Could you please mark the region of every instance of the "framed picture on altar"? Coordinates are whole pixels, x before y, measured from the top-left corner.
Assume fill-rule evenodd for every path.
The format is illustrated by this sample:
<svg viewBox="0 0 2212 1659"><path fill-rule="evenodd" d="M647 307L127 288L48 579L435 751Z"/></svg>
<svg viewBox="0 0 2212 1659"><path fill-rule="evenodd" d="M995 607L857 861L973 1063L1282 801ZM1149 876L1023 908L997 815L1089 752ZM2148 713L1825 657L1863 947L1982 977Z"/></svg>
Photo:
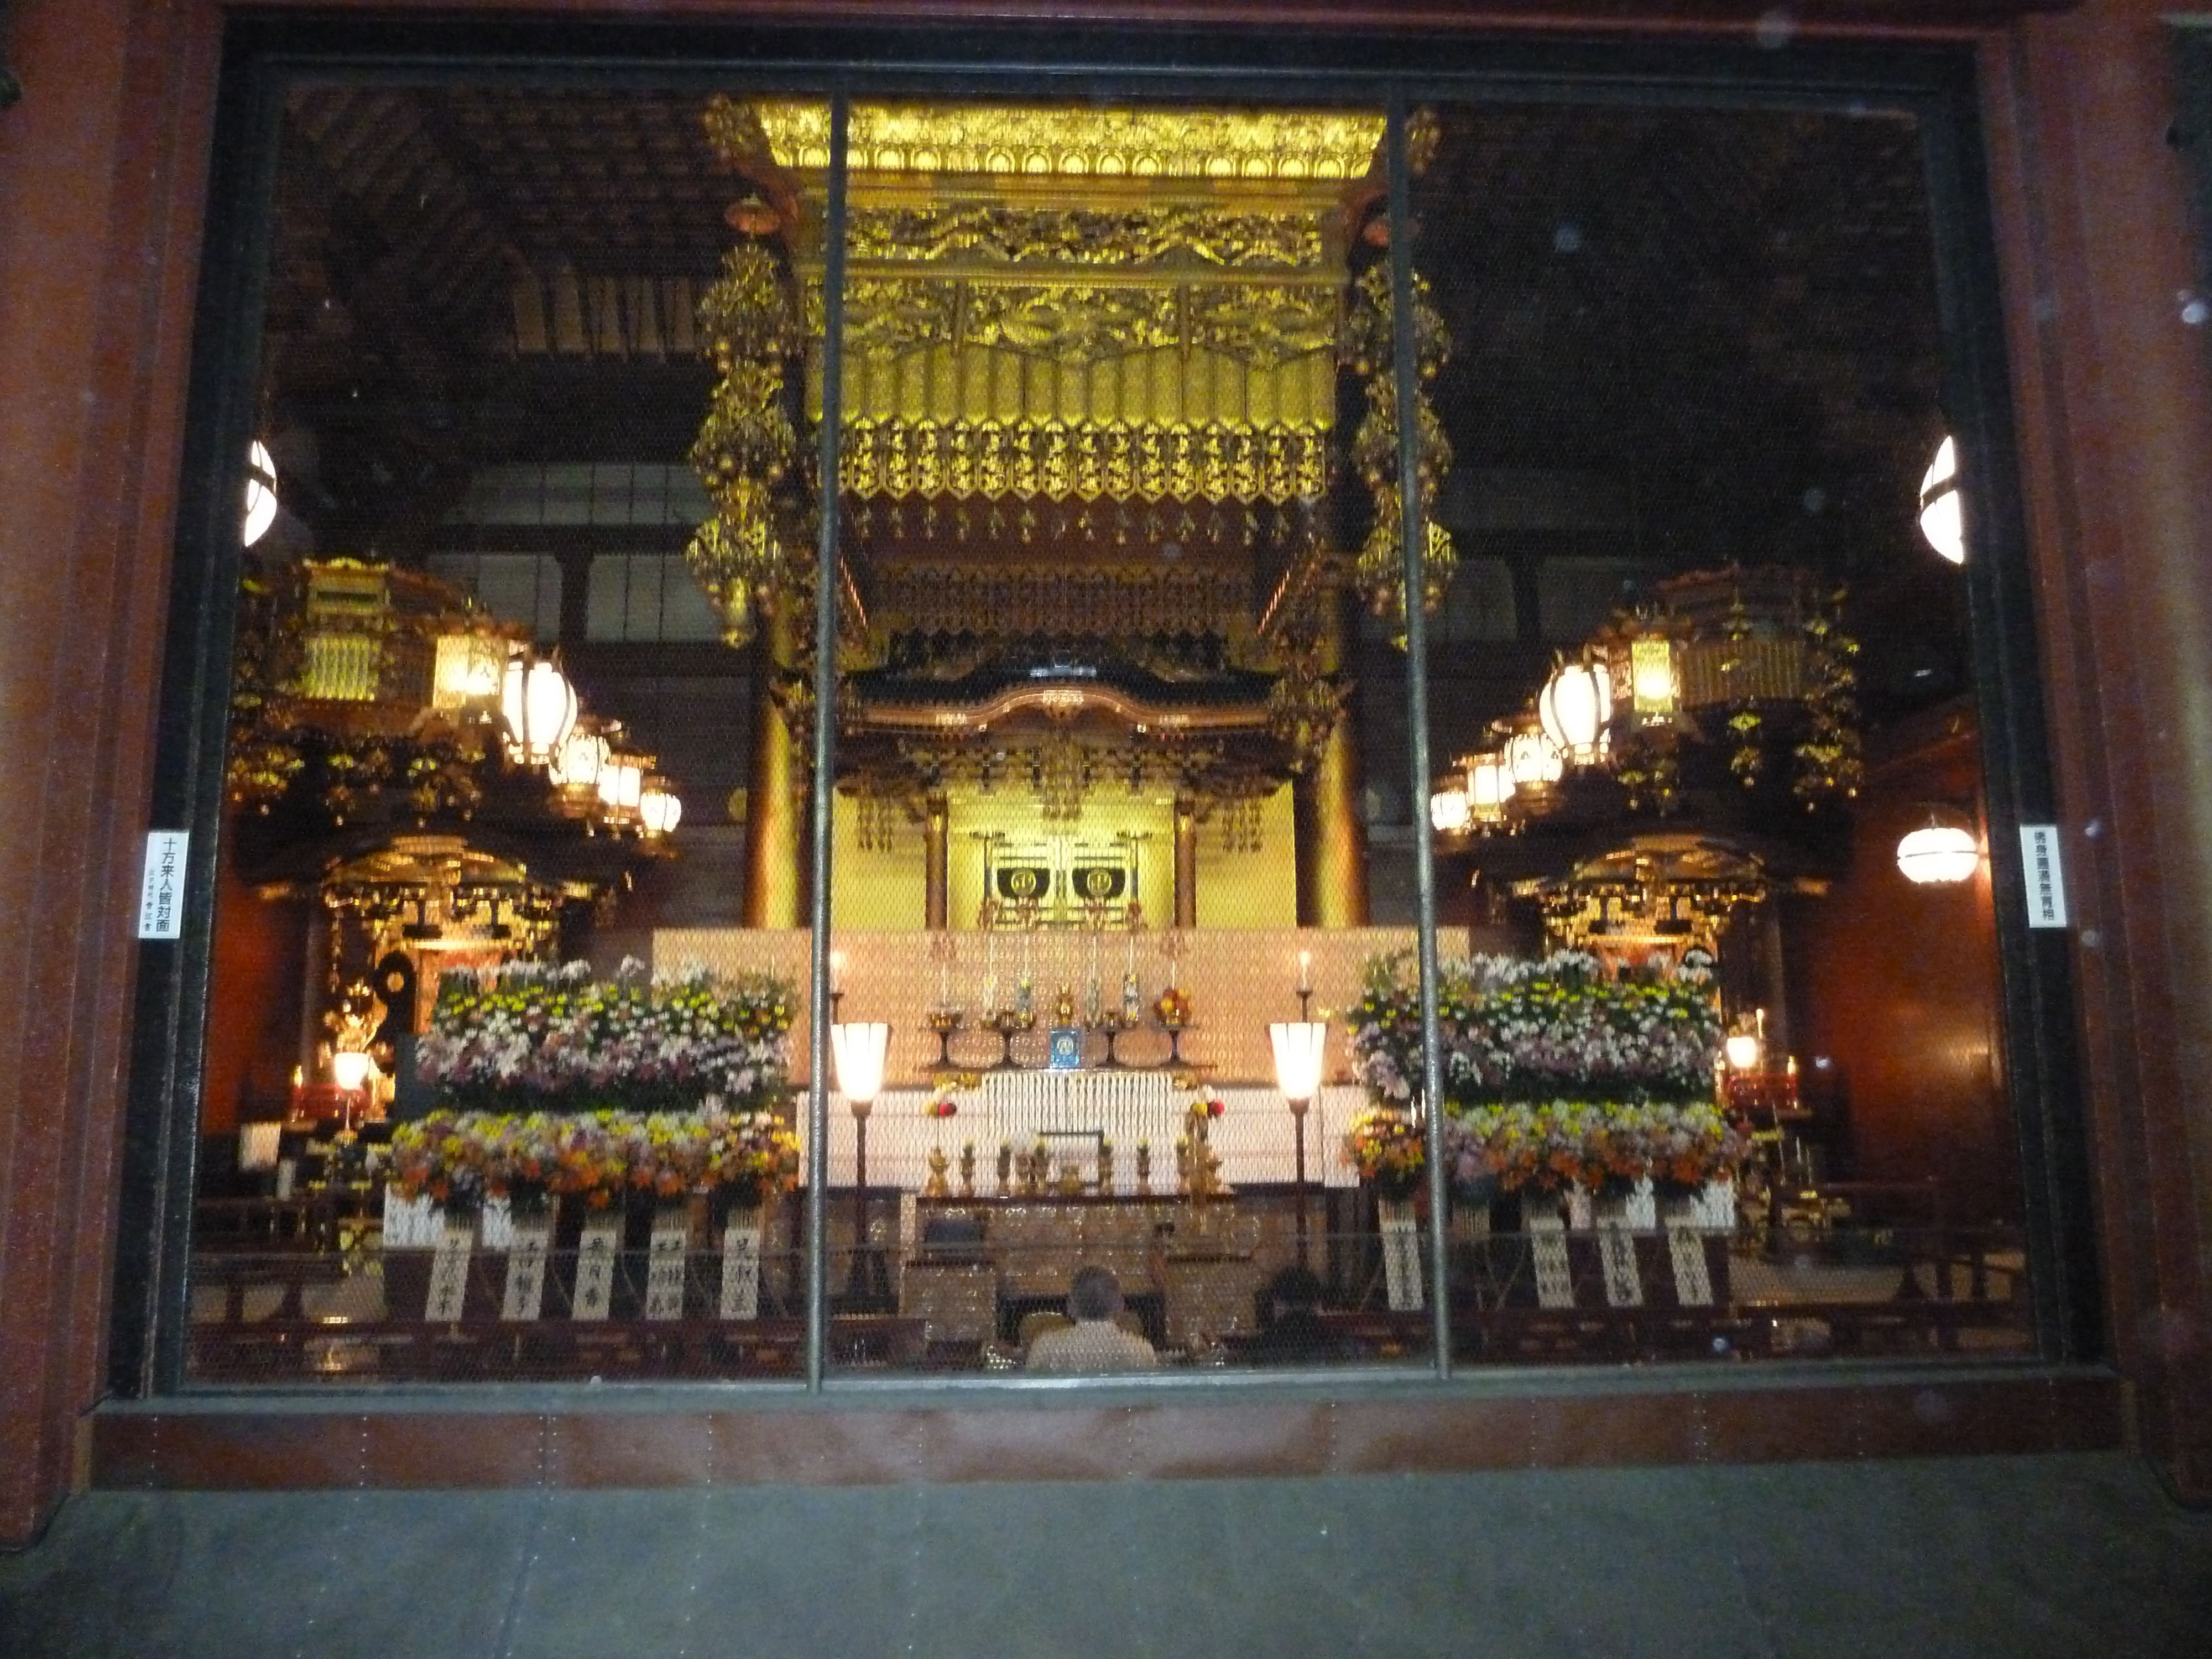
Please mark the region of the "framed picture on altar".
<svg viewBox="0 0 2212 1659"><path fill-rule="evenodd" d="M1074 1027L1054 1027L1049 1031L1047 1069L1054 1072L1072 1072L1082 1069L1082 1030Z"/></svg>

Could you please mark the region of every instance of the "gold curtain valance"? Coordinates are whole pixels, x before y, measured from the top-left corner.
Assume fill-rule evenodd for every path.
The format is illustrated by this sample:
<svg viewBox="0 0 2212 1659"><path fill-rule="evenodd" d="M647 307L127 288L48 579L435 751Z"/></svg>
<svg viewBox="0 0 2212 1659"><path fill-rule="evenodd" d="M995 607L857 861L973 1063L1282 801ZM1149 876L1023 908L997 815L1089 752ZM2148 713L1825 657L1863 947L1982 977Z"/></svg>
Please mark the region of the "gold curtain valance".
<svg viewBox="0 0 2212 1659"><path fill-rule="evenodd" d="M1072 569L1064 561L996 569L938 563L892 565L878 575L874 597L876 611L886 627L931 633L1012 634L1120 639L1203 635L1240 617L1249 628L1253 598L1249 576L1243 569L1168 568L1143 566Z"/></svg>
<svg viewBox="0 0 2212 1659"><path fill-rule="evenodd" d="M1327 486L1328 461L1326 434L1147 425L1071 426L1060 422L881 422L860 418L848 424L841 457L841 486L847 494L896 500L934 497L1096 501L1193 501L1286 504L1322 495Z"/></svg>

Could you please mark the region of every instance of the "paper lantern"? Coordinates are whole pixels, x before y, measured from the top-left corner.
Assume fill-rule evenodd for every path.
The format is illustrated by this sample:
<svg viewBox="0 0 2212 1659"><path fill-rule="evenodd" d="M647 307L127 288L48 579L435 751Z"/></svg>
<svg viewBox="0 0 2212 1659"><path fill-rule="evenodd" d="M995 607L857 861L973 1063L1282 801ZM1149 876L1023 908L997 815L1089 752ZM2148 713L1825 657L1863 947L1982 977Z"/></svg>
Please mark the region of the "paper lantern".
<svg viewBox="0 0 2212 1659"><path fill-rule="evenodd" d="M1494 754L1477 757L1468 767L1467 795L1470 818L1478 824L1493 824L1504 820L1506 800L1514 793L1516 786L1504 756Z"/></svg>
<svg viewBox="0 0 2212 1659"><path fill-rule="evenodd" d="M681 818L682 800L667 787L664 780L653 779L647 781L641 791L638 805L641 824L647 835L663 836L672 832Z"/></svg>
<svg viewBox="0 0 2212 1659"><path fill-rule="evenodd" d="M1559 781L1564 773L1565 759L1557 744L1540 728L1530 727L1515 732L1505 749L1507 765L1516 792L1540 790Z"/></svg>
<svg viewBox="0 0 2212 1659"><path fill-rule="evenodd" d="M257 440L250 444L242 538L245 546L253 546L272 527L278 511L277 479L272 456L264 444Z"/></svg>
<svg viewBox="0 0 2212 1659"><path fill-rule="evenodd" d="M510 752L527 764L548 765L574 730L580 708L574 687L550 661L531 662L519 654L508 660L502 682L501 710L508 728Z"/></svg>
<svg viewBox="0 0 2212 1659"><path fill-rule="evenodd" d="M1959 826L1932 823L1908 833L1898 843L1895 857L1899 872L1909 880L1919 884L1951 884L1967 881L1974 876L1981 860L1978 843L1972 832Z"/></svg>
<svg viewBox="0 0 2212 1659"><path fill-rule="evenodd" d="M600 767L598 778L598 791L603 804L618 811L638 811L641 803L645 768L637 757L613 753Z"/></svg>
<svg viewBox="0 0 2212 1659"><path fill-rule="evenodd" d="M603 735L580 723L562 744L549 767L549 778L556 787L597 795L600 773L611 757L611 750Z"/></svg>
<svg viewBox="0 0 2212 1659"><path fill-rule="evenodd" d="M1942 440L1922 481L1919 494L1919 525L1924 537L1937 554L1954 564L1963 564L1965 555L1962 501L1959 489L1955 440L1948 434Z"/></svg>
<svg viewBox="0 0 2212 1659"><path fill-rule="evenodd" d="M1538 713L1545 734L1557 745L1568 763L1583 767L1601 758L1606 730L1613 714L1613 692L1609 671L1602 662L1564 663L1547 681L1539 698Z"/></svg>

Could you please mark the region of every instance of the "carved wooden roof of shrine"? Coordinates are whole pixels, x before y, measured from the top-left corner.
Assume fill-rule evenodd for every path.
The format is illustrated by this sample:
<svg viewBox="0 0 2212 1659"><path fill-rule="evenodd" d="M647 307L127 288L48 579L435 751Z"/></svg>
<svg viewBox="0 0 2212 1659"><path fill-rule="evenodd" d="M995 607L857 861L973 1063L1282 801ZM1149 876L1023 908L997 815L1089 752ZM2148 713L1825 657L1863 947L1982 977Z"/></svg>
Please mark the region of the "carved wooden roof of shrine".
<svg viewBox="0 0 2212 1659"><path fill-rule="evenodd" d="M1733 509L1734 528L1753 548L1795 515L1793 482L1821 471L1910 497L1939 421L1932 324L1899 333L1896 294L1929 289L1928 231L1916 136L1909 123L1760 112L1609 110L1513 104L1441 109L1439 149L1419 187L1419 265L1434 283L1456 347L1437 398L1462 471L1534 465L1637 468L1649 547L1666 538L1675 499L1774 463L1772 488ZM414 457L468 451L617 448L640 415L636 397L565 409L553 429L483 392L487 364L508 361L514 380L561 362L649 386L654 367L677 369L652 396L696 399L702 381L690 311L732 238L723 212L742 185L708 140L698 97L605 88L482 83L434 87L320 84L292 95L268 313L274 397L326 409L360 392L391 392L369 443ZM939 215L936 248L978 262L1010 251L973 205ZM901 211L884 205L867 220L869 236L891 240ZM662 416L671 431L696 424L697 402ZM1700 563L1742 551L1707 544ZM1264 269L1224 261L1213 276Z"/></svg>
<svg viewBox="0 0 2212 1659"><path fill-rule="evenodd" d="M947 610L1019 634L993 604L949 599L942 576L1021 564L1091 573L1100 603L1158 607L1111 573L1159 568L1170 544L1192 570L1218 545L1227 585L1188 603L1256 621L1304 530L1208 528L1210 510L1297 503L1336 427L1339 383L1319 337L1349 259L1345 202L1380 131L1371 113L1339 112L1291 143L1259 115L1172 111L1190 143L1140 171L1142 122L1083 105L1048 110L1050 143L954 112L926 178L909 110L864 106L854 193L854 281L893 280L895 296L854 307L851 449L878 488L848 505L849 553L873 612L907 611L918 634L942 632ZM1929 220L1918 133L1900 116L1513 102L1438 106L1436 155L1415 187L1416 255L1455 348L1431 392L1456 459L1437 512L1467 551L1511 555L1546 536L1500 483L1540 474L1602 484L1609 554L1661 575L1727 561L1800 558L1865 586L1869 562L1909 538L1918 475L1943 424ZM264 355L271 418L318 434L320 473L296 500L325 546L408 552L481 465L518 460L681 459L713 379L696 356L696 303L732 239L724 213L749 184L715 149L700 96L647 87L481 83L303 86L288 109ZM957 472L941 430L985 410L1024 419L1072 360L1091 363L1060 417L1110 434L1121 411L1167 428L1236 403L1244 452L1144 453L1116 434L1061 480L1041 453L993 439L1006 485ZM796 201L812 191L803 106L761 129ZM1122 295L1089 313L1027 291L1045 258L1068 285ZM1936 611L1909 581L1892 605L1899 627L1921 628ZM935 372L957 360L995 365L988 395Z"/></svg>

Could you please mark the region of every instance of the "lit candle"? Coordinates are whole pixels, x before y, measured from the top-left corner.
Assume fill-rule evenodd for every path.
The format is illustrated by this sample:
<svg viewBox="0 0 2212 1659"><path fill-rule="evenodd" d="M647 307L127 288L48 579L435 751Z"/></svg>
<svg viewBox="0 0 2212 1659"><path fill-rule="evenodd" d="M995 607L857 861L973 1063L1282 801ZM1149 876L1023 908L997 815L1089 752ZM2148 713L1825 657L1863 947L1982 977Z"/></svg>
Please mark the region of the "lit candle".
<svg viewBox="0 0 2212 1659"><path fill-rule="evenodd" d="M1310 973L1311 951L1303 950L1299 952L1297 992L1303 995L1311 992Z"/></svg>
<svg viewBox="0 0 2212 1659"><path fill-rule="evenodd" d="M940 934L939 943L939 1002L941 1008L950 1007L949 984L951 960L952 953L951 944L949 934Z"/></svg>

